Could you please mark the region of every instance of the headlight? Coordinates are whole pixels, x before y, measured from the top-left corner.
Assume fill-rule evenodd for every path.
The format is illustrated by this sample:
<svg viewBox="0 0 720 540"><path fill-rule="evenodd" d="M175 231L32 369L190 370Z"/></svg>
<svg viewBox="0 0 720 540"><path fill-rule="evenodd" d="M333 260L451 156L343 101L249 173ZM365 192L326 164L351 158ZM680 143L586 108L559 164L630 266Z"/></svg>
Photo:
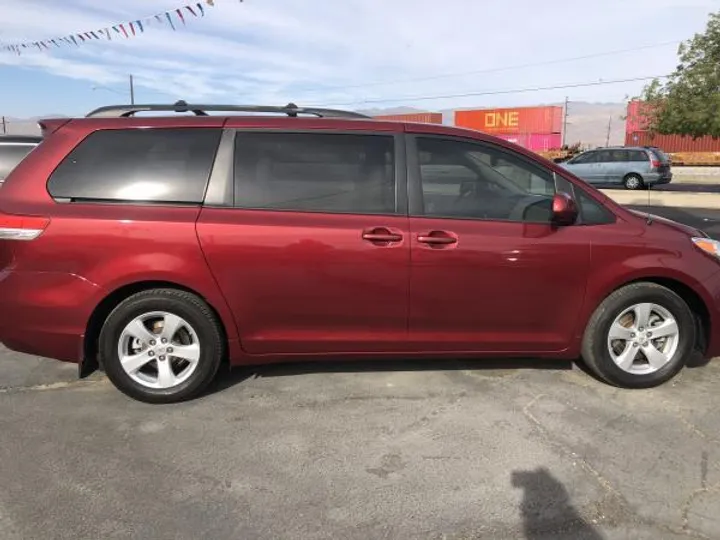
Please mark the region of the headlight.
<svg viewBox="0 0 720 540"><path fill-rule="evenodd" d="M696 247L713 256L716 258L720 259L720 242L709 238L693 237L692 240Z"/></svg>

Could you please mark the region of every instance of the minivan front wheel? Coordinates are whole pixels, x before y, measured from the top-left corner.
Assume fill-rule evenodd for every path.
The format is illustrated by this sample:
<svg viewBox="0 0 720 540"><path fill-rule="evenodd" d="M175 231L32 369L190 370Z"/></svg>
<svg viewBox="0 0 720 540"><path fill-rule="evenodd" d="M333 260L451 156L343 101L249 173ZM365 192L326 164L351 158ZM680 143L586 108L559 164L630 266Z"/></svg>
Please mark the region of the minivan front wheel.
<svg viewBox="0 0 720 540"><path fill-rule="evenodd" d="M645 186L643 178L636 174L628 174L624 179L624 184L627 190L639 190L644 188Z"/></svg>
<svg viewBox="0 0 720 540"><path fill-rule="evenodd" d="M208 386L214 377L220 364L224 350L224 342L219 324L211 309L203 300L188 292L171 289L155 289L138 293L128 298L115 308L106 321L100 335L101 362L109 379L119 390L136 399L152 403L167 403L185 400L195 396Z"/></svg>
<svg viewBox="0 0 720 540"><path fill-rule="evenodd" d="M596 310L587 326L583 340L582 355L588 367L600 377L613 385L630 388L646 388L660 385L673 377L682 369L693 353L696 329L693 314L682 298L669 289L654 283L635 283L617 290L607 297Z"/></svg>

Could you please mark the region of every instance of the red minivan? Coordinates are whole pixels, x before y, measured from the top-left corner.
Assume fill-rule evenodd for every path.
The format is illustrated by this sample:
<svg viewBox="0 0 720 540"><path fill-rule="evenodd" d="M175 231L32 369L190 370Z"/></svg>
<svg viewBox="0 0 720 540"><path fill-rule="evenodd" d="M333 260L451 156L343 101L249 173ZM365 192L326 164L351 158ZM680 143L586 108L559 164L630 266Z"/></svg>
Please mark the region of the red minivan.
<svg viewBox="0 0 720 540"><path fill-rule="evenodd" d="M180 102L174 105L103 107L85 118L42 121L45 139L10 175L0 190L0 341L13 350L101 367L120 391L147 402L168 402L191 398L208 385L223 361L238 365L313 359L375 357L523 357L582 358L597 375L612 384L630 388L654 387L676 375L696 350L709 357L720 353L720 245L696 229L625 209L558 166L512 144L478 132L435 125L375 121L350 112L288 107L195 106Z"/></svg>

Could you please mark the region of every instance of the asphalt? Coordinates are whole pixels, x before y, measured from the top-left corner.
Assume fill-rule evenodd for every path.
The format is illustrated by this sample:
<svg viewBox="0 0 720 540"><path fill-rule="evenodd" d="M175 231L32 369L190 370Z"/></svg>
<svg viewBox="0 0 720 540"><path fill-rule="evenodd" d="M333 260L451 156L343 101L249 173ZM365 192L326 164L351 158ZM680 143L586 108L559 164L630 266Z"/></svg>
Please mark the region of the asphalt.
<svg viewBox="0 0 720 540"><path fill-rule="evenodd" d="M720 361L686 370L670 384L648 391L625 391L603 384L570 363L532 360L457 362L452 361L313 364L238 369L222 375L211 393L195 401L171 406L151 406L132 401L113 389L101 374L77 381L75 366L0 350L0 538L11 540L43 538L66 539L337 539L631 539L720 538Z"/></svg>
<svg viewBox="0 0 720 540"><path fill-rule="evenodd" d="M0 538L10 540L43 539L377 539L645 539L720 539L720 360L685 369L673 382L652 390L626 391L603 384L572 363L531 360L500 360L413 362L313 363L238 369L222 374L210 393L194 401L170 406L152 406L135 402L115 391L100 372L78 381L76 366L11 352L0 345ZM658 208L647 209L704 228L720 239L720 210Z"/></svg>

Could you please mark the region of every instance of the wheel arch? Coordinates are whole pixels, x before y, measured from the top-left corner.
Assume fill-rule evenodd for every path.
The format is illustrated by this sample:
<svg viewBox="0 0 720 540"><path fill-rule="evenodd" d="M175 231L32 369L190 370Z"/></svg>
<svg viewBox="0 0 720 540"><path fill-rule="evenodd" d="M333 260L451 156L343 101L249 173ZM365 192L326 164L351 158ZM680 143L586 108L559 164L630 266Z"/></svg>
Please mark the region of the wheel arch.
<svg viewBox="0 0 720 540"><path fill-rule="evenodd" d="M637 283L652 283L663 286L679 295L688 305L694 315L697 330L695 347L704 354L707 349L711 326L711 317L707 302L695 288L676 276L645 275L632 277L614 285L607 290L599 297L599 301L589 309L583 325L580 331L580 338L583 335L592 315L603 300L616 291L626 286Z"/></svg>
<svg viewBox="0 0 720 540"><path fill-rule="evenodd" d="M209 307L219 323L224 339L228 341L228 330L222 317L217 308L203 295L193 289L175 282L160 280L148 280L135 282L123 285L106 295L95 307L88 320L83 341L83 352L80 369L81 375L89 374L99 366L98 353L98 339L105 321L112 311L123 301L133 295L140 292L153 289L173 289L188 292L202 299Z"/></svg>

